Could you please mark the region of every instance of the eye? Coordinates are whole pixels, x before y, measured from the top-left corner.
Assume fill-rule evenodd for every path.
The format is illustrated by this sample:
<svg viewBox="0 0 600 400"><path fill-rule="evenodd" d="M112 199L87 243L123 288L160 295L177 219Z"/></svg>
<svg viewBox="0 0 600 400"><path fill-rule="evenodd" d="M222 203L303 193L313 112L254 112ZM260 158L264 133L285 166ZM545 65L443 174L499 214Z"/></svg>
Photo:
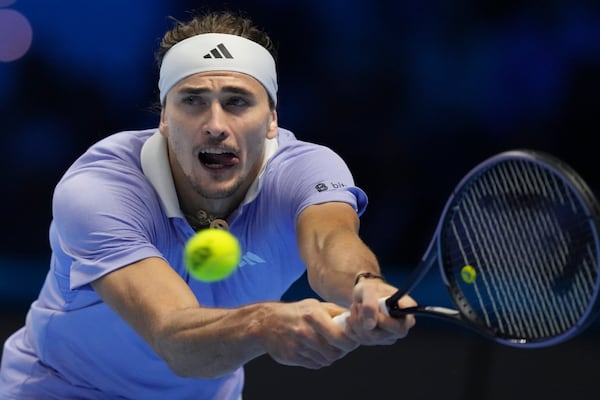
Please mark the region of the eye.
<svg viewBox="0 0 600 400"><path fill-rule="evenodd" d="M235 108L246 107L250 105L249 101L245 98L241 96L233 96L226 99L225 104L226 107L230 107Z"/></svg>
<svg viewBox="0 0 600 400"><path fill-rule="evenodd" d="M183 99L181 100L183 104L192 105L197 105L202 104L202 99L200 96L194 95L187 95L181 98Z"/></svg>

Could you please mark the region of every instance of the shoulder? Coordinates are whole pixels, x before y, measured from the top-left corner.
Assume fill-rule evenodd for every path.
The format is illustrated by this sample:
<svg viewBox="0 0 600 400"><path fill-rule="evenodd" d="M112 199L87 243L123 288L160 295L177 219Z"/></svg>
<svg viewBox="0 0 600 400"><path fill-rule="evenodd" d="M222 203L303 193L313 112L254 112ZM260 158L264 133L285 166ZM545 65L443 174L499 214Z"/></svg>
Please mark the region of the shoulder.
<svg viewBox="0 0 600 400"><path fill-rule="evenodd" d="M329 147L324 145L298 139L291 131L281 128L280 127L278 135L278 143L279 147L273 158L274 162L297 162L301 163L314 162L319 164L326 163L332 163L337 164L341 167L345 167L346 165L342 157Z"/></svg>
<svg viewBox="0 0 600 400"><path fill-rule="evenodd" d="M99 141L92 145L68 168L61 180L62 182L82 173L101 174L112 176L141 172L141 166L140 159L141 149L146 141L157 130L153 129L133 131L124 131L113 134Z"/></svg>
<svg viewBox="0 0 600 400"><path fill-rule="evenodd" d="M87 162L112 159L115 160L121 160L129 162L134 161L139 161L141 149L144 144L156 131L156 129L146 129L148 130L123 131L113 134L101 140L94 144L82 155L78 161ZM80 163L76 162L73 166L76 166Z"/></svg>
<svg viewBox="0 0 600 400"><path fill-rule="evenodd" d="M150 193L151 186L141 170L140 155L143 144L156 130L144 130L142 131L126 131L113 134L94 144L72 164L59 181L54 191L53 199L55 208L60 205L64 205L68 208L73 207L76 198L83 208L107 206L119 198L141 199L146 200L144 193Z"/></svg>
<svg viewBox="0 0 600 400"><path fill-rule="evenodd" d="M353 176L346 162L335 152L330 147L297 139L291 132L280 129L278 138L279 148L267 164L264 177L262 196L269 199L274 198L281 204L289 205L294 216L307 205L328 202L345 202L350 204L357 210L362 213L366 205L366 196L362 190L356 187Z"/></svg>

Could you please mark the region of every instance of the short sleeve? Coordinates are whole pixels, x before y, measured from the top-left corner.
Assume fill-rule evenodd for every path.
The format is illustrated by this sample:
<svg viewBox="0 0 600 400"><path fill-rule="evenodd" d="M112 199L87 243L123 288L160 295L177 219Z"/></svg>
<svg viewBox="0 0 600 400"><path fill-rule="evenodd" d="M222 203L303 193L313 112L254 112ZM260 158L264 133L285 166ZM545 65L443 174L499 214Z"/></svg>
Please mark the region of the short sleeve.
<svg viewBox="0 0 600 400"><path fill-rule="evenodd" d="M52 243L61 248L53 249L56 255L64 259L60 266L64 269L61 273L70 277L70 289L79 288L110 272L144 258L161 255L152 242L151 210L147 207L149 200L144 194L149 190L139 174L100 168L90 168L65 177L56 188L53 201L53 223L57 237Z"/></svg>

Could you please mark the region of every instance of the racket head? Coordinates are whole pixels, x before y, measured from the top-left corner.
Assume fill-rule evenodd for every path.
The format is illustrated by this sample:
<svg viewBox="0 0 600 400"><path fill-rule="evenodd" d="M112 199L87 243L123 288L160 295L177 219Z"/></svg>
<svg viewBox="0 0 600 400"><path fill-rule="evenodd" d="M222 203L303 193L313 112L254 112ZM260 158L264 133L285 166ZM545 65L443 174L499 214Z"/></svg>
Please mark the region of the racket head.
<svg viewBox="0 0 600 400"><path fill-rule="evenodd" d="M542 347L554 345L567 340L579 333L592 322L598 311L599 271L599 229L600 207L590 188L572 168L560 160L546 153L528 150L516 150L501 153L484 161L463 178L446 204L432 244L442 276L462 318L496 341L513 347Z"/></svg>

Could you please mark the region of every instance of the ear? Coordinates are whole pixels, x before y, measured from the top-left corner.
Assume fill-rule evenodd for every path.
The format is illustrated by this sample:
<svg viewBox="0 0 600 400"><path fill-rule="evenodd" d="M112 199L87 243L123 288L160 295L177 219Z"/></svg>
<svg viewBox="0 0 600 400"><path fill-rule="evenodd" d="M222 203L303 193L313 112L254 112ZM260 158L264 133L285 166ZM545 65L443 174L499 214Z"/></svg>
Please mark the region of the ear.
<svg viewBox="0 0 600 400"><path fill-rule="evenodd" d="M166 121L165 111L165 107L163 106L161 110L160 117L159 130L164 137L167 137L169 132L168 125Z"/></svg>
<svg viewBox="0 0 600 400"><path fill-rule="evenodd" d="M278 111L275 110L271 111L270 120L268 126L267 138L270 139L274 138L277 134L278 128L278 121L277 112Z"/></svg>

